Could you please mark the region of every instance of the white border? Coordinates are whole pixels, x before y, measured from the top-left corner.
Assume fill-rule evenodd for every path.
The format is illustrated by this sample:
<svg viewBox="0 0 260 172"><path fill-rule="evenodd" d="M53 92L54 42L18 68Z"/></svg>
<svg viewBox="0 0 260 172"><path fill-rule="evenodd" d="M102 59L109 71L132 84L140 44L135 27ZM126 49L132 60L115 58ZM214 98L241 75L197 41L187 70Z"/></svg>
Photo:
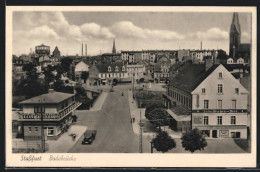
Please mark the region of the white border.
<svg viewBox="0 0 260 172"><path fill-rule="evenodd" d="M6 166L9 167L256 167L256 97L257 93L256 86L256 68L257 70L256 55L256 7L177 7L144 7L138 6L139 7L128 6L130 7L119 6L115 7L111 6L86 7L78 6L61 6L57 7L51 6L20 6L22 7L14 6L7 6L6 9ZM172 12L252 12L252 62L251 66L252 70L252 84L251 103L253 108L251 112L252 116L251 131L252 136L251 141L252 144L251 149L251 153L245 154L105 154L101 153L95 154L84 154L86 153L70 154L66 153L62 154L42 154L42 162L28 162L20 161L22 154L12 154L12 135L10 131L12 130L11 116L12 86L12 62L12 11L40 11L128 11L143 12L141 11ZM76 161L48 161L50 155L57 155L72 156L76 158ZM29 154L32 155L38 156L41 154Z"/></svg>

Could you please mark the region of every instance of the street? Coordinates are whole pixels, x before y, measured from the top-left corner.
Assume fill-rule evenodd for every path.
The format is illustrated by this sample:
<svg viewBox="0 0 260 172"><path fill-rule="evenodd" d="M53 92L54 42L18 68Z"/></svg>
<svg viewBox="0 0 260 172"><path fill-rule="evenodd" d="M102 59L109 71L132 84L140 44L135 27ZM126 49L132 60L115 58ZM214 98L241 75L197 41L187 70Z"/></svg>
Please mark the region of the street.
<svg viewBox="0 0 260 172"><path fill-rule="evenodd" d="M127 152L136 153L139 151L138 140L138 135L134 134L130 120L130 114L128 102L126 95L121 96L121 92L110 92L107 97L100 111L93 112L89 112L83 111L78 113L78 120L77 125L83 125L88 126L88 130L95 129L97 130L96 140L95 138L94 142L90 145L82 145L81 142L83 138L83 134L81 137L73 147L69 151L69 153L84 153L88 152L95 153L129 153Z"/></svg>

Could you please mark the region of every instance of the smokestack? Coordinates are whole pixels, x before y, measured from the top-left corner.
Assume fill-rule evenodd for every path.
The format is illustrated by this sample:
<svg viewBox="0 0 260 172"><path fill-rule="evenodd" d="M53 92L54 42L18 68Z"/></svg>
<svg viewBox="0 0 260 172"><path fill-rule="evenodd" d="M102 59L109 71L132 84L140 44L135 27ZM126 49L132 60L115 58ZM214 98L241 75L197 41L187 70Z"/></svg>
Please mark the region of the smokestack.
<svg viewBox="0 0 260 172"><path fill-rule="evenodd" d="M202 40L201 43L200 49L202 50Z"/></svg>
<svg viewBox="0 0 260 172"><path fill-rule="evenodd" d="M87 44L85 44L85 56L87 56Z"/></svg>
<svg viewBox="0 0 260 172"><path fill-rule="evenodd" d="M82 57L83 55L83 42L82 44Z"/></svg>

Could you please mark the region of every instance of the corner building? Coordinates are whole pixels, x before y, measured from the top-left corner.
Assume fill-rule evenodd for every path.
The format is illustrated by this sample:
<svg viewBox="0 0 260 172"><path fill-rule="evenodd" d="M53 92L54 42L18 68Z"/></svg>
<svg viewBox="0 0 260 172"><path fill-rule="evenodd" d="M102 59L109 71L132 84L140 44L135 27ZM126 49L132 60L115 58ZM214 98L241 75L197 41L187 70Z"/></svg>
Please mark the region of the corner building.
<svg viewBox="0 0 260 172"><path fill-rule="evenodd" d="M220 64L221 65L213 65L206 74L204 78L191 93L192 95L192 128L198 128L206 137L215 138L238 138L247 139L247 125L248 115L247 111L248 101L248 92L240 83L224 66Z"/></svg>

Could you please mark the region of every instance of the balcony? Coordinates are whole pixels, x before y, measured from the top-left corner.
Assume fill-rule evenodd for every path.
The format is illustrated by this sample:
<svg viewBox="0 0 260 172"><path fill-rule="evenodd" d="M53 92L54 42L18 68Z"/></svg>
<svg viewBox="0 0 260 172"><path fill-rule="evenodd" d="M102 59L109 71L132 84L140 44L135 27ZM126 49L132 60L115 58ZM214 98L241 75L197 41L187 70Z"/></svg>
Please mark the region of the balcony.
<svg viewBox="0 0 260 172"><path fill-rule="evenodd" d="M44 121L57 121L61 120L61 119L69 114L83 103L77 102L76 102L61 110L57 113L43 113L43 117ZM22 121L40 121L41 119L41 113L28 113L18 112L19 119L17 120Z"/></svg>

